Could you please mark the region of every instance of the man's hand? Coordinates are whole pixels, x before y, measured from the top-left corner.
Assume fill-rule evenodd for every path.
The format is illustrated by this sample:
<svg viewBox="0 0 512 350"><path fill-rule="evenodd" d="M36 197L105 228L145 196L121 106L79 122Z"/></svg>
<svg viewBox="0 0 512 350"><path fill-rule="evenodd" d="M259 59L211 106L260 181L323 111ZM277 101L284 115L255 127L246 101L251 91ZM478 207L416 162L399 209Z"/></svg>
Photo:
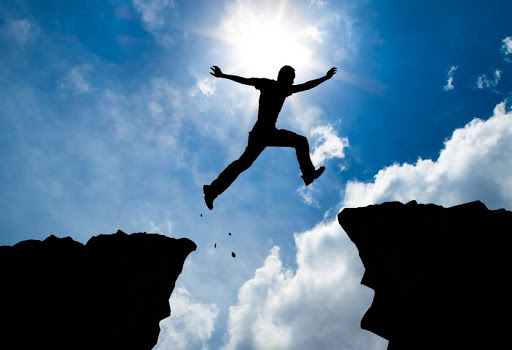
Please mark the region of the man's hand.
<svg viewBox="0 0 512 350"><path fill-rule="evenodd" d="M218 66L214 66L210 67L212 71L212 72L209 73L215 77L219 78L223 77L223 74L221 70Z"/></svg>
<svg viewBox="0 0 512 350"><path fill-rule="evenodd" d="M337 69L336 67L332 67L326 74L326 76L328 79L332 78L333 75L337 73Z"/></svg>

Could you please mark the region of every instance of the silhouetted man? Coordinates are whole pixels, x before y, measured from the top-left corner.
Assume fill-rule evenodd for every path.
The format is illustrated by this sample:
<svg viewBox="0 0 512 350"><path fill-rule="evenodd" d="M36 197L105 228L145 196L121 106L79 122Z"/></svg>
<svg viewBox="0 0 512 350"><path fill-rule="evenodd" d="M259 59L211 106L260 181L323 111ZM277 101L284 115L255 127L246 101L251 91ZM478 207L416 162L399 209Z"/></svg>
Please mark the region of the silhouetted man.
<svg viewBox="0 0 512 350"><path fill-rule="evenodd" d="M294 85L295 71L291 66L283 66L279 71L277 80L254 78L245 78L233 75L224 74L218 66L211 66L211 74L218 78L225 78L246 85L251 85L260 91L258 118L252 130L249 134L247 147L239 159L233 162L209 185L204 185L203 189L206 206L211 210L213 209L213 202L217 196L224 192L238 176L242 172L249 168L259 155L267 146L278 147L295 147L297 157L305 185L308 186L324 172L325 166L315 169L309 155L309 146L307 138L287 130L277 129L275 125L279 114L286 98L294 93L311 89L331 78L337 71L337 67L332 67L325 76L302 84Z"/></svg>

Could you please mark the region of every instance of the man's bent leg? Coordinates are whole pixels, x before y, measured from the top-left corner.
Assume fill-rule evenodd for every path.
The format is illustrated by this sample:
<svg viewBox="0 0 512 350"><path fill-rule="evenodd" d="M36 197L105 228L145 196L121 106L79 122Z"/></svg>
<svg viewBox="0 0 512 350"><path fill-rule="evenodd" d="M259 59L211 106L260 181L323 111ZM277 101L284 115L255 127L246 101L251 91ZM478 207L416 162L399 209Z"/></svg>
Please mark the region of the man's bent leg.
<svg viewBox="0 0 512 350"><path fill-rule="evenodd" d="M302 174L306 175L313 173L315 169L310 157L309 150L309 144L307 138L301 135L300 135L288 130L280 129L274 132L270 141L269 139L269 146L284 147L291 147L295 148L297 158Z"/></svg>
<svg viewBox="0 0 512 350"><path fill-rule="evenodd" d="M279 129L274 132L269 143L269 146L285 147L294 147L296 151L296 154L306 187L322 174L325 169L323 166L316 170L311 160L309 152L309 144L307 138L290 131L289 130Z"/></svg>
<svg viewBox="0 0 512 350"><path fill-rule="evenodd" d="M252 145L249 141L249 144L239 159L234 161L221 172L217 179L212 182L211 185L206 185L202 188L205 195L205 201L210 211L213 207L213 202L215 198L226 190L235 180L241 173L249 168L263 150L264 146L257 145L259 146Z"/></svg>

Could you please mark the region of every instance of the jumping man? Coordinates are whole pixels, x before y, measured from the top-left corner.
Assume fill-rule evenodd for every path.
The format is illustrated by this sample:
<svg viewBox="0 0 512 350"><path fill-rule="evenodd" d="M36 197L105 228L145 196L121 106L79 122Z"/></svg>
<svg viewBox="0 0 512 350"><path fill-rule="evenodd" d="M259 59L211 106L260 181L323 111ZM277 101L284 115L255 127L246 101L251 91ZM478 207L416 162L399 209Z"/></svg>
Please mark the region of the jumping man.
<svg viewBox="0 0 512 350"><path fill-rule="evenodd" d="M295 71L291 66L283 66L279 71L277 80L258 78L244 78L239 76L224 74L218 66L212 66L210 74L218 78L225 78L241 84L253 86L260 91L258 116L257 121L249 134L247 147L239 159L234 161L221 172L217 179L209 185L203 185L205 203L209 209L213 210L213 202L217 196L224 192L241 173L250 167L260 154L267 146L276 147L295 147L297 157L305 185L308 186L325 171L324 165L315 170L309 155L309 146L307 138L287 130L276 128L276 121L286 98L294 93L311 89L331 78L336 73L337 68L333 67L322 77L302 84L294 85Z"/></svg>

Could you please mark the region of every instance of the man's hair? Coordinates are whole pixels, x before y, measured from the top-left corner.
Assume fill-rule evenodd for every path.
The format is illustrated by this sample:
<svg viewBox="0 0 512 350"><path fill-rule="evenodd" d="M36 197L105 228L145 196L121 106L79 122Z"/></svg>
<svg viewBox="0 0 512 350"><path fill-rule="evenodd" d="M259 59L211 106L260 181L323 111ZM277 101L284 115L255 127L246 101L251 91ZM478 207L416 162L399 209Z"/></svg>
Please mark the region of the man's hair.
<svg viewBox="0 0 512 350"><path fill-rule="evenodd" d="M294 68L288 65L284 65L279 71L277 80L280 81L289 81L293 79L294 78L295 70Z"/></svg>

